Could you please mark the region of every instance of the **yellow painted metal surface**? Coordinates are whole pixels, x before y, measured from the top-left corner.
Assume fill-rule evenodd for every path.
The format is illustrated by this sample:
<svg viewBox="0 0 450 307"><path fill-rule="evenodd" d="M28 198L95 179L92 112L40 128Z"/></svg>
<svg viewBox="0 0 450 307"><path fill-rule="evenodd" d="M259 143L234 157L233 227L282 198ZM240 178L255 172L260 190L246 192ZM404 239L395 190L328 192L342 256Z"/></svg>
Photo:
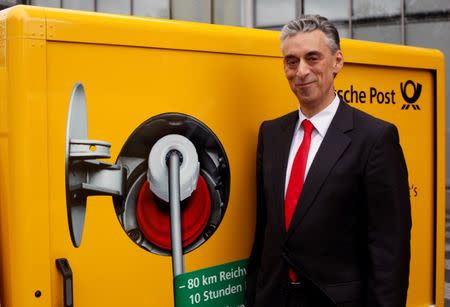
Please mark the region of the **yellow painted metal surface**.
<svg viewBox="0 0 450 307"><path fill-rule="evenodd" d="M66 215L64 166L66 121L70 95L75 82L83 82L87 97L89 138L112 142L110 162L114 162L128 136L146 119L164 112L180 112L194 116L213 130L225 148L231 167L231 193L227 211L218 229L207 242L186 256L186 270L190 271L248 257L254 232L254 157L258 127L262 120L279 116L296 108L297 103L284 78L277 33L261 30L30 7L18 6L0 13L0 221L1 268L0 291L2 307L62 306L62 279L54 264L56 258L68 258L74 274L74 302L77 307L110 306L173 306L171 257L155 255L140 248L130 240L119 223L110 197L92 197L88 199L86 222L81 246L74 249L70 239ZM413 218L411 274L408 307L443 305L445 212L445 85L442 53L435 50L344 40L342 44L346 65L336 80L337 89L356 107L394 123L398 126L409 170ZM400 86L409 80L422 85L421 95L412 107L402 110L405 103ZM406 86L406 96L412 97L412 86ZM41 297L34 295L39 289Z"/></svg>
<svg viewBox="0 0 450 307"><path fill-rule="evenodd" d="M350 64L346 66L341 76L338 77L337 87L350 104L378 117L394 123L399 130L401 144L405 154L405 158L408 166L412 214L413 220L411 250L412 257L411 262L410 283L408 299L408 306L428 306L433 302L434 264L435 251L436 245L434 236L435 226L434 196L435 180L435 172L434 168L436 143L434 139L435 120L434 116L435 104L434 82L432 73L428 70L357 65ZM405 91L408 98L413 96L413 85L409 84L405 90L405 85L408 80L421 84L422 88L419 99L413 104L406 103L402 95L401 86ZM349 78L346 76L363 76L365 75L371 78Z"/></svg>

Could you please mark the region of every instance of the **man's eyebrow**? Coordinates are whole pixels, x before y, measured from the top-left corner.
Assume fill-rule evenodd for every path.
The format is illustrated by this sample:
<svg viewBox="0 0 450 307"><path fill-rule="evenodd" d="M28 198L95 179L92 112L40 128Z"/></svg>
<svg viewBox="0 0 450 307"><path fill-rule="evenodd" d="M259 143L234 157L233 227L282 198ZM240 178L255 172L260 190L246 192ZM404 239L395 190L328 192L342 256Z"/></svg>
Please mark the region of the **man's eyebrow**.
<svg viewBox="0 0 450 307"><path fill-rule="evenodd" d="M316 50L312 50L308 52L307 52L305 56L318 56L320 57L324 54L321 52ZM297 59L298 57L298 56L291 54L287 54L282 58L287 59Z"/></svg>
<svg viewBox="0 0 450 307"><path fill-rule="evenodd" d="M307 54L306 52L306 56L322 56L322 53L316 50L311 50L313 51L309 51Z"/></svg>

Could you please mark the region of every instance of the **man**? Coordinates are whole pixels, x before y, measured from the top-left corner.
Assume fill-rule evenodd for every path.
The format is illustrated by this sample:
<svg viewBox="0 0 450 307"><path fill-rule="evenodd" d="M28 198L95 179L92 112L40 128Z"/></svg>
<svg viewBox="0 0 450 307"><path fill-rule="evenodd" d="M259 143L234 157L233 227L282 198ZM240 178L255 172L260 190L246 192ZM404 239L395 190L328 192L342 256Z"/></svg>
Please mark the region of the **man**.
<svg viewBox="0 0 450 307"><path fill-rule="evenodd" d="M333 306L362 307L400 307L406 304L409 271L411 219L407 171L396 127L349 106L335 94L334 79L344 65L337 29L326 18L318 16L305 16L289 22L282 30L281 41L285 74L291 88L299 101L299 110L274 120L264 122L260 128L257 152L257 222L255 240L248 266L247 287L247 307L281 306L322 307Z"/></svg>

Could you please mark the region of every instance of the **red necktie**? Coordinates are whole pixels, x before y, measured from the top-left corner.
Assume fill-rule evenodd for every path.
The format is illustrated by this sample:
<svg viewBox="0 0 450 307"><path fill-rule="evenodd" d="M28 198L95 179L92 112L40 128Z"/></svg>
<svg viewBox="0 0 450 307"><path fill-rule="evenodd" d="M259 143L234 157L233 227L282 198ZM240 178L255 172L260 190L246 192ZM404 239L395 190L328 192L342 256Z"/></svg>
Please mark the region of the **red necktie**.
<svg viewBox="0 0 450 307"><path fill-rule="evenodd" d="M301 144L296 154L292 167L288 186L285 199L285 224L286 230L288 230L298 201L302 191L304 180L307 160L311 142L311 135L314 128L313 124L309 120L305 119L301 124L303 128L304 132L303 139ZM289 272L289 277L291 281L296 281L296 275L290 267Z"/></svg>

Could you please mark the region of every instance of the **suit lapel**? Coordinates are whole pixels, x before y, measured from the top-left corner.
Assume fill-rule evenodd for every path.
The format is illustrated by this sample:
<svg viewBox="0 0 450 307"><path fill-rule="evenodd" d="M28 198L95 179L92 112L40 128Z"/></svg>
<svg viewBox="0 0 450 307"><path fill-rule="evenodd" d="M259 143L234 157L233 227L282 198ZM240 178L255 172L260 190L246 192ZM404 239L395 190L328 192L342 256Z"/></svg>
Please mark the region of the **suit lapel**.
<svg viewBox="0 0 450 307"><path fill-rule="evenodd" d="M278 218L282 233L286 233L284 218L284 202L285 180L288 159L293 136L296 124L298 120L298 111L296 111L288 114L286 120L284 120L280 126L280 133L278 133L276 140L273 140L273 151L274 155L271 161L275 161L275 165L273 177L275 198L277 207L276 210L279 214Z"/></svg>
<svg viewBox="0 0 450 307"><path fill-rule="evenodd" d="M345 133L353 128L353 110L341 100L340 104L315 157L305 180L301 196L297 204L288 233L287 238L292 234L313 204L316 197L329 173L351 142L351 140Z"/></svg>

